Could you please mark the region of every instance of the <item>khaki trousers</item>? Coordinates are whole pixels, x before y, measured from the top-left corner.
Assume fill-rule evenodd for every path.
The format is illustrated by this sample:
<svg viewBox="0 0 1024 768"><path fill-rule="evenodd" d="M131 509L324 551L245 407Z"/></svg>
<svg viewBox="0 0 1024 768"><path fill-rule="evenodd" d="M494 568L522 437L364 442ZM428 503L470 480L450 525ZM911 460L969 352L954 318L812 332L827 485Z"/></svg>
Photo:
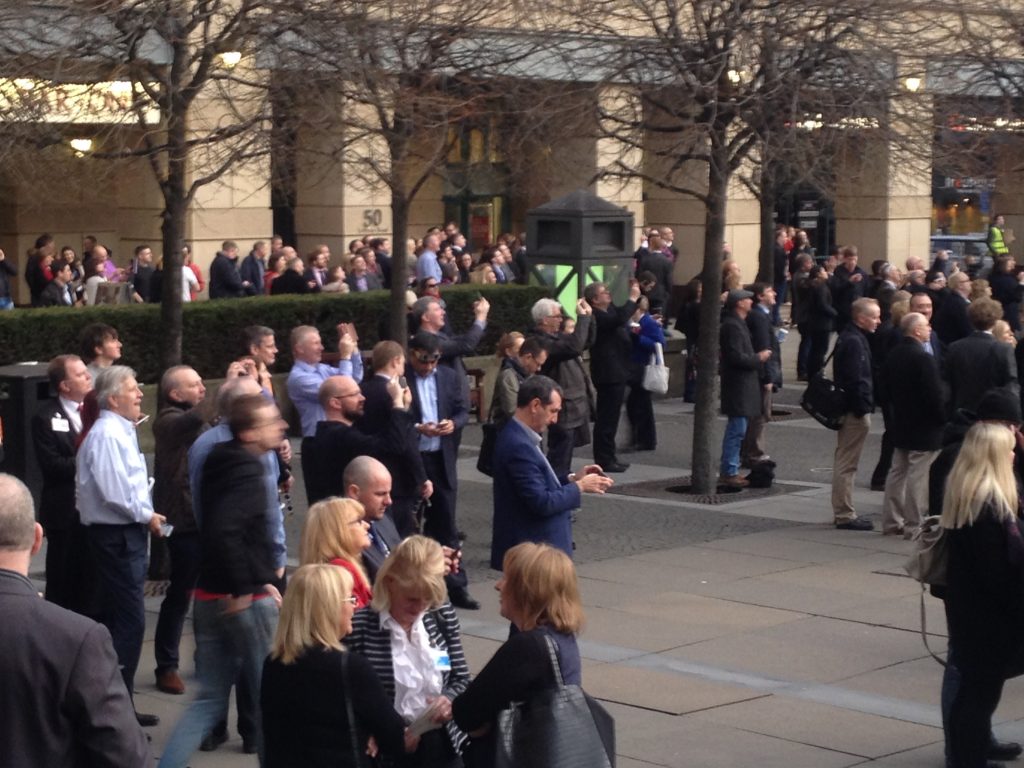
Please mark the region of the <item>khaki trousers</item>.
<svg viewBox="0 0 1024 768"><path fill-rule="evenodd" d="M895 448L893 462L885 484L882 517L882 525L883 533L898 534L901 528L908 539L919 528L921 519L927 515L929 469L940 451L917 451Z"/></svg>
<svg viewBox="0 0 1024 768"><path fill-rule="evenodd" d="M860 417L847 412L837 435L837 445L834 458L831 501L836 524L849 522L857 518L852 496L856 472L863 446L870 428L870 413Z"/></svg>

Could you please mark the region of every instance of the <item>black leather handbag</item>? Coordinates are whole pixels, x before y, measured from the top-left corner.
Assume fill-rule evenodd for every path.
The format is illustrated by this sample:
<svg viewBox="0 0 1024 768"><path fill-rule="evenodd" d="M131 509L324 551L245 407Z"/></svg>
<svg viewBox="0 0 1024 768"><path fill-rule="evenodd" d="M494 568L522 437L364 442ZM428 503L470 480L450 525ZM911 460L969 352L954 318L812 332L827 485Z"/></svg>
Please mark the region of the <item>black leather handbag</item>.
<svg viewBox="0 0 1024 768"><path fill-rule="evenodd" d="M825 361L821 370L812 377L801 399L801 407L819 423L831 430L839 430L846 411L846 392L824 374L825 367L834 354L834 349Z"/></svg>
<svg viewBox="0 0 1024 768"><path fill-rule="evenodd" d="M481 423L482 431L482 439L477 462L477 470L488 476L493 477L493 456L497 438L498 430L497 425L492 422Z"/></svg>
<svg viewBox="0 0 1024 768"><path fill-rule="evenodd" d="M565 685L562 679L553 639L545 637L557 685L540 693L526 703L517 703L498 714L494 768L615 768L614 720L600 704L575 685Z"/></svg>

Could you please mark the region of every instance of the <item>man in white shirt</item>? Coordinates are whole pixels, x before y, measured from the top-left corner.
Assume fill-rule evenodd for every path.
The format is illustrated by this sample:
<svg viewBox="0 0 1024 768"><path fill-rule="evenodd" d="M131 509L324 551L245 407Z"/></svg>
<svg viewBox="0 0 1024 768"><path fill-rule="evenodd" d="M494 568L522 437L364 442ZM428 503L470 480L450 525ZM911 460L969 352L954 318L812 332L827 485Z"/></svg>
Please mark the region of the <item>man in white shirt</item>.
<svg viewBox="0 0 1024 768"><path fill-rule="evenodd" d="M144 587L147 555L147 532L160 537L165 517L154 512L150 497L148 471L138 444L136 425L141 417L142 392L131 367L114 365L102 370L96 378L94 389L101 414L84 439L77 455L76 491L77 507L91 547L99 581L101 621L110 632L128 692L132 694L134 677L139 660L145 627ZM154 715L136 714L142 726L156 725L160 720Z"/></svg>

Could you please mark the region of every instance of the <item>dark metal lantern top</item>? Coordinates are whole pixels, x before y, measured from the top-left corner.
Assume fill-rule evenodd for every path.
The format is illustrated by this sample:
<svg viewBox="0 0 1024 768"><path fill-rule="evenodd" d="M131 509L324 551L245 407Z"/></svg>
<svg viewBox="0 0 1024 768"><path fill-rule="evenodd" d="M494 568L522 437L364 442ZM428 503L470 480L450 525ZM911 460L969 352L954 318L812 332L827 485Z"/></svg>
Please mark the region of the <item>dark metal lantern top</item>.
<svg viewBox="0 0 1024 768"><path fill-rule="evenodd" d="M527 214L527 251L532 264L556 264L579 265L595 262L614 263L620 260L631 260L633 256L633 236L634 218L631 212L604 199L585 189L579 189L567 195L530 210Z"/></svg>

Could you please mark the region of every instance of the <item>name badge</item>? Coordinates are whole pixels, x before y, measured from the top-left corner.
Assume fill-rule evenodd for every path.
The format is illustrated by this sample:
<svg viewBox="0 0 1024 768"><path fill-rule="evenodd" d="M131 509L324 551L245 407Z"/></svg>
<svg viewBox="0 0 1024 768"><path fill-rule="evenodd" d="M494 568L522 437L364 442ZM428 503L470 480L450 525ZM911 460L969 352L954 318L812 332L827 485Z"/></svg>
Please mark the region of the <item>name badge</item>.
<svg viewBox="0 0 1024 768"><path fill-rule="evenodd" d="M433 660L435 668L443 672L451 671L451 662L447 650L436 648L429 648Z"/></svg>
<svg viewBox="0 0 1024 768"><path fill-rule="evenodd" d="M68 421L59 417L55 417L51 419L51 427L52 431L65 433L70 432L70 425Z"/></svg>

